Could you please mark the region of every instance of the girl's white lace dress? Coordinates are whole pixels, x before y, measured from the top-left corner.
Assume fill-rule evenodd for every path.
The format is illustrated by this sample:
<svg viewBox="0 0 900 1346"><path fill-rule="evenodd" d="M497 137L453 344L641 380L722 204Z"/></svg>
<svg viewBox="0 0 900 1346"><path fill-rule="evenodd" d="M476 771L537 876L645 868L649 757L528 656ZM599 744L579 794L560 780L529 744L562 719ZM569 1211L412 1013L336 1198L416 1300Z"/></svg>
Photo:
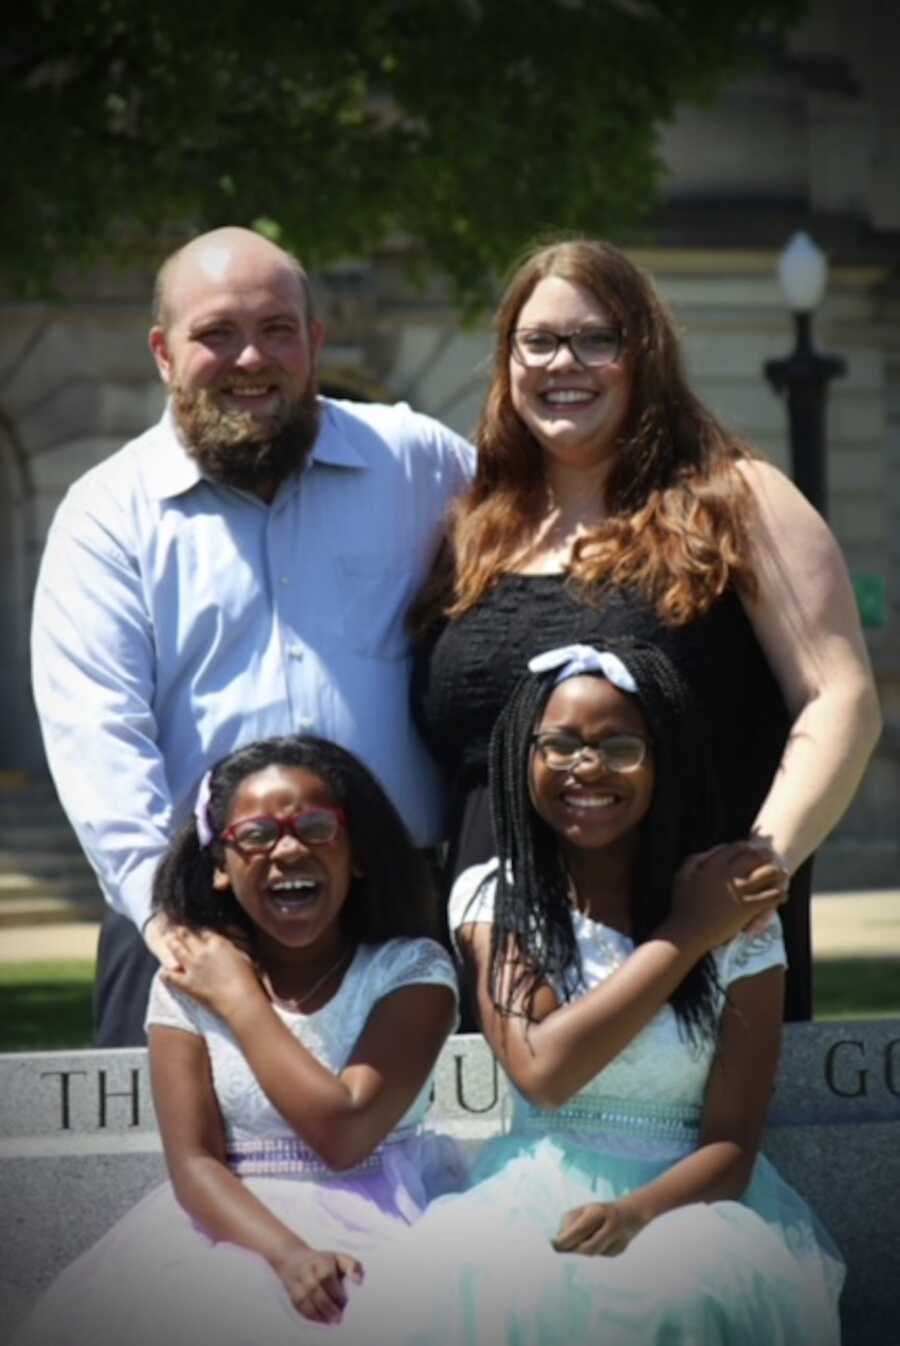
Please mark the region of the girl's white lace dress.
<svg viewBox="0 0 900 1346"><path fill-rule="evenodd" d="M16 1346L190 1346L212 1340L219 1346L292 1346L334 1335L334 1329L310 1323L296 1312L276 1275L262 1258L228 1243L214 1243L181 1209L168 1182L143 1199L55 1281L14 1339ZM190 998L168 989L157 975L151 993L146 1023L168 1025L203 1036L207 1046L214 1088L223 1118L230 1166L275 1214L316 1248L353 1253L366 1265L373 1249L418 1218L430 1198L462 1187L465 1169L455 1145L448 1138L423 1130L431 1082L374 1154L353 1171L335 1174L300 1140L262 1092L225 1023ZM337 1073L347 1061L376 1002L401 986L424 983L445 985L457 993L452 961L439 945L427 939L394 939L380 946L359 946L335 996L320 1011L307 1015L276 1009L295 1035L322 1062ZM348 1283L348 1294L366 1299L369 1277L361 1287Z"/></svg>

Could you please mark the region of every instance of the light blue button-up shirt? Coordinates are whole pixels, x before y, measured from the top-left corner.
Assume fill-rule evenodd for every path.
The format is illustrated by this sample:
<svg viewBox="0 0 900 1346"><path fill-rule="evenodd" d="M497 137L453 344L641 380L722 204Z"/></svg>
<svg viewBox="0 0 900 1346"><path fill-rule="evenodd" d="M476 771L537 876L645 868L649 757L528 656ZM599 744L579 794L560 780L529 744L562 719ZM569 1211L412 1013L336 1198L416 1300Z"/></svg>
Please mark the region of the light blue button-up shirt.
<svg viewBox="0 0 900 1346"><path fill-rule="evenodd" d="M473 449L457 435L407 407L322 401L321 431L304 469L285 480L269 506L251 494L206 480L180 445L169 417L88 473L69 490L50 528L35 595L32 637L33 682L47 756L57 790L109 903L142 926L149 915L153 872L170 838L192 809L199 779L209 765L241 744L278 734L309 730L355 751L378 776L420 845L440 836L442 803L436 771L412 725L409 709L409 652L404 616L434 557L446 508L472 477Z"/></svg>

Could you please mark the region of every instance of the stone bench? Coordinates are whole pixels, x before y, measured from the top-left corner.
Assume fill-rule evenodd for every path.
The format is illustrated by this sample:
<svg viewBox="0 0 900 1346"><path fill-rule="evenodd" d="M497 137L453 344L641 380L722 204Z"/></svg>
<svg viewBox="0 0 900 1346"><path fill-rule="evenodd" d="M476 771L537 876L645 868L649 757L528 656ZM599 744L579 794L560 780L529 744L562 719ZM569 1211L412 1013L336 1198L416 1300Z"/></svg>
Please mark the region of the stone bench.
<svg viewBox="0 0 900 1346"><path fill-rule="evenodd" d="M145 1050L131 1050L0 1054L0 1171L4 1240L0 1293L5 1309L0 1341L54 1274L101 1235L109 1225L166 1175L150 1097ZM786 1178L810 1201L845 1253L850 1268L843 1306L845 1346L900 1346L900 1019L793 1025L787 1031L764 1149ZM451 1037L439 1060L432 1113L433 1126L453 1132L472 1150L498 1128L501 1086L496 1066L480 1036Z"/></svg>

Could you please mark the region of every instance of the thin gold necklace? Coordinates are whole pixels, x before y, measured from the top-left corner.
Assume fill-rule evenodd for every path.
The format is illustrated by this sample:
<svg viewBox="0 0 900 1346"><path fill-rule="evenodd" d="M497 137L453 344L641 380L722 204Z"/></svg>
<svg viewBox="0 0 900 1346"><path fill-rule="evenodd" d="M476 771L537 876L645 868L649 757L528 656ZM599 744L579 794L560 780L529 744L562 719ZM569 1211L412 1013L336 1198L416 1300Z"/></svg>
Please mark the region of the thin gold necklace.
<svg viewBox="0 0 900 1346"><path fill-rule="evenodd" d="M289 1007L296 1010L300 1010L349 958L352 950L347 949L342 951L336 961L299 997L277 997ZM270 992L275 995L270 979L267 973L267 979L269 983Z"/></svg>

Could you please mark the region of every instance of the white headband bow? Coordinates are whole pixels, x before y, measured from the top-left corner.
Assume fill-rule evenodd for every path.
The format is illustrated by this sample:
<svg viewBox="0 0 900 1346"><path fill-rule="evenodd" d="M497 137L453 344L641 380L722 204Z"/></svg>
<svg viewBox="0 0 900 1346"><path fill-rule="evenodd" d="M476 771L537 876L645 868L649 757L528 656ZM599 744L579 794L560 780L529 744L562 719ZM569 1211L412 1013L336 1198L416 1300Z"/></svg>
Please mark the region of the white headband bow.
<svg viewBox="0 0 900 1346"><path fill-rule="evenodd" d="M214 833L210 821L209 814L211 771L207 771L202 778L198 790L194 811L195 824L199 843L201 848L206 848L214 840Z"/></svg>
<svg viewBox="0 0 900 1346"><path fill-rule="evenodd" d="M637 693L637 683L619 656L609 651L599 651L590 645L574 644L557 648L535 656L527 663L530 672L537 674L559 669L554 686L574 676L591 673L600 673L619 690L633 694Z"/></svg>

